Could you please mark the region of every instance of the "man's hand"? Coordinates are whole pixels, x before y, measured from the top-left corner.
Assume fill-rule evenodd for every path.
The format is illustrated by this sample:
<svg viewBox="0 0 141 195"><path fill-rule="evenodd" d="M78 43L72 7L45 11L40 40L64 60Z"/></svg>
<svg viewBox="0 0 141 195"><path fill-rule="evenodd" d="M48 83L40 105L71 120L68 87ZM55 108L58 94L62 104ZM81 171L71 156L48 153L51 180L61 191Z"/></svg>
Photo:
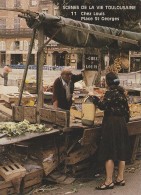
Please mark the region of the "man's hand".
<svg viewBox="0 0 141 195"><path fill-rule="evenodd" d="M53 106L56 110L58 107L58 101L57 100L53 102Z"/></svg>

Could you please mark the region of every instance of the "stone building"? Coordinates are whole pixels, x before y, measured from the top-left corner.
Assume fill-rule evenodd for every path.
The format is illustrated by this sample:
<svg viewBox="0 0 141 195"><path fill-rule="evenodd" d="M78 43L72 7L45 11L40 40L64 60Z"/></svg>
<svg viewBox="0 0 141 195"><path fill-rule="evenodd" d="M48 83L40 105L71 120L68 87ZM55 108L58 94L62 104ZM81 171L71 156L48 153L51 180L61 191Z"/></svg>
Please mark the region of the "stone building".
<svg viewBox="0 0 141 195"><path fill-rule="evenodd" d="M19 12L8 11L4 10L0 10L0 66L3 66L5 64L25 64L27 57L29 45L32 33L32 29L28 28L26 24L25 19L18 17ZM66 66L70 65L76 68L82 68L82 49L77 50L76 48L72 48L64 46L52 40L46 47L45 50L46 51L45 64L49 65L60 66ZM57 6L53 4L51 0L9 0L0 0L0 8L21 8L27 10L27 9L36 12L45 12L54 15L59 15L59 11ZM31 58L30 65L36 64L37 59L38 41L39 40L35 39L34 46L32 52Z"/></svg>

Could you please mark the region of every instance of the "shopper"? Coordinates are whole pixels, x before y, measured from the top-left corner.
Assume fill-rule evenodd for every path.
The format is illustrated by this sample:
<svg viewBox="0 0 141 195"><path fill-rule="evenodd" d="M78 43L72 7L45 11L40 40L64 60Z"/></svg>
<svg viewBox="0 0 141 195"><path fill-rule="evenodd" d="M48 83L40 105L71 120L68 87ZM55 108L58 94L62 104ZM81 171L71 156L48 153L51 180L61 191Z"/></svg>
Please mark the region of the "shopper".
<svg viewBox="0 0 141 195"><path fill-rule="evenodd" d="M112 72L111 72L106 75L106 82L108 90L107 91L104 96L102 100L95 96L93 98L93 102L99 109L104 110L104 116L102 124L102 133L99 150L98 158L101 162L105 162L106 176L105 182L95 189L100 190L113 189L115 185L122 186L126 185L125 184L124 175L125 164L126 160L129 160L131 155L130 144L127 127L127 123L129 120L129 109L125 91L119 84L120 82L118 76ZM113 175L115 162L118 162L118 172L117 176L114 181Z"/></svg>
<svg viewBox="0 0 141 195"><path fill-rule="evenodd" d="M9 65L5 65L3 69L3 74L1 74L1 77L4 78L4 86L7 86L8 82L8 75L11 71L12 73L12 70L10 66Z"/></svg>

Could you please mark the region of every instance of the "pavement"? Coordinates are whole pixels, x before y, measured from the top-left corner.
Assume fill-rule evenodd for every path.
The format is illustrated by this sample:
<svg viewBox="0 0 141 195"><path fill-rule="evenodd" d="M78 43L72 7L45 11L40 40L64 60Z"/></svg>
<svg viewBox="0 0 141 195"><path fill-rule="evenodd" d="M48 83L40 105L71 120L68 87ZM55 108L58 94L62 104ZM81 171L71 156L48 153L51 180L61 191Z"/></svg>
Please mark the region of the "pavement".
<svg viewBox="0 0 141 195"><path fill-rule="evenodd" d="M82 195L126 195L141 195L141 160L136 160L136 162L134 164L126 166L125 175L126 186L115 186L114 189L106 190L103 191L99 190L95 190L95 187L100 184L104 181L105 176L106 175L102 174L98 177L88 178L82 177L81 179L77 179L73 184L66 185L62 184L41 186L41 188L39 189L34 190L30 195L41 195L39 194L46 195L67 195L71 194Z"/></svg>

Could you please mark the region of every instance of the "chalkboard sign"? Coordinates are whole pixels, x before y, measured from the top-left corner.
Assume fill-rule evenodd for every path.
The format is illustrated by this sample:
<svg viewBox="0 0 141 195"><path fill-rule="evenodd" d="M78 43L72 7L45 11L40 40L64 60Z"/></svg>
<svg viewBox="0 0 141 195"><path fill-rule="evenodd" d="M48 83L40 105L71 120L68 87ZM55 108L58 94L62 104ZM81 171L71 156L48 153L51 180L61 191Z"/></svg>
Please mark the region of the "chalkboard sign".
<svg viewBox="0 0 141 195"><path fill-rule="evenodd" d="M85 70L93 70L98 71L98 66L99 60L98 55L90 55L86 54L85 57L85 67L84 65Z"/></svg>

